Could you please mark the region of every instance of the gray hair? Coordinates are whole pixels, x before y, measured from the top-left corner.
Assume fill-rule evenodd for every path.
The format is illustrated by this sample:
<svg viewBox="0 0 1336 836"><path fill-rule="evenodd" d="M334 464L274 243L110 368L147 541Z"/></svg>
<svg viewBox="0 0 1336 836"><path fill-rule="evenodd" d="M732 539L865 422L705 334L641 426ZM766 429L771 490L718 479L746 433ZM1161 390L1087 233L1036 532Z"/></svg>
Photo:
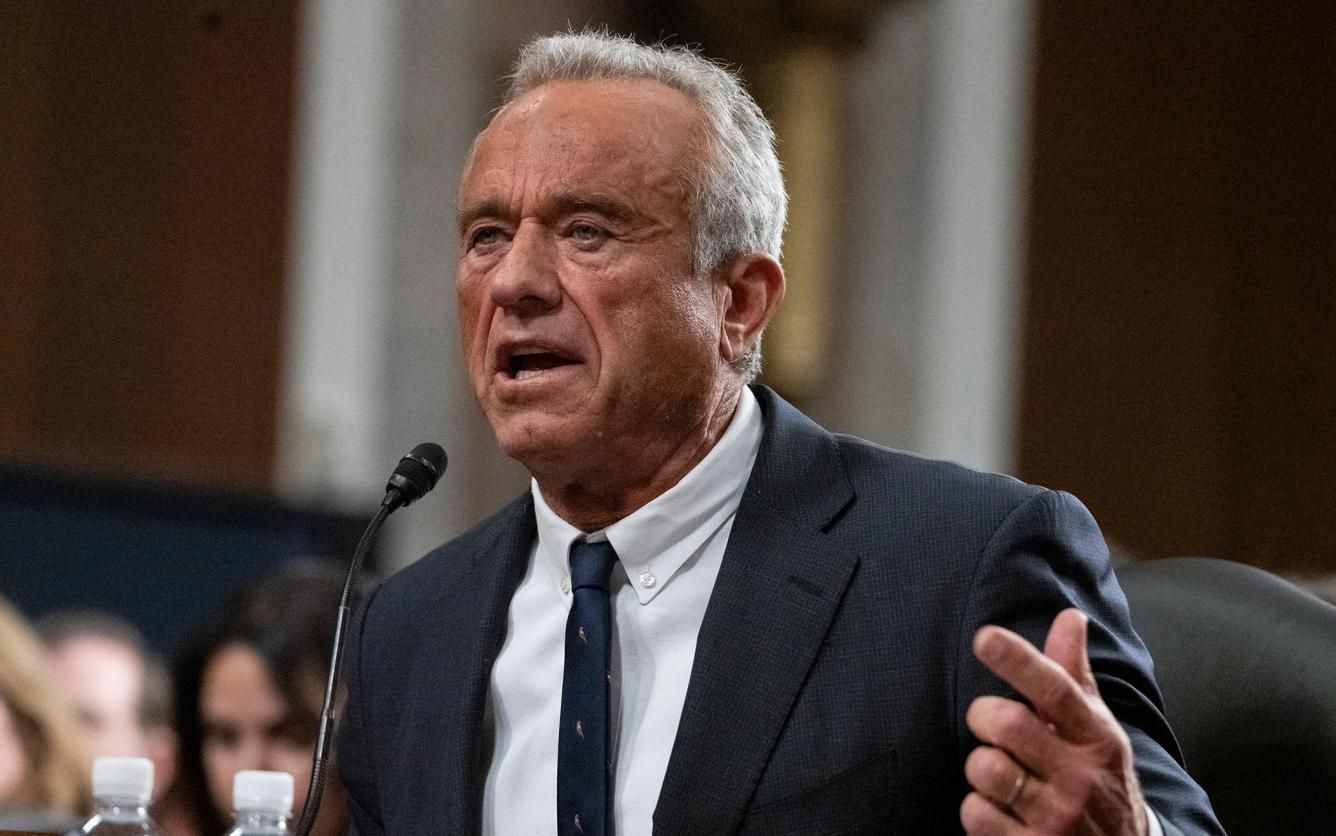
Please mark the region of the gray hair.
<svg viewBox="0 0 1336 836"><path fill-rule="evenodd" d="M779 259L788 203L771 125L735 73L683 46L640 45L632 39L597 30L537 37L521 49L505 100L507 104L547 82L559 80L653 80L684 93L700 107L706 119L708 158L699 170L688 174L694 237L694 268L699 275L709 273L736 255L753 252ZM760 370L760 339L734 367L752 381Z"/></svg>

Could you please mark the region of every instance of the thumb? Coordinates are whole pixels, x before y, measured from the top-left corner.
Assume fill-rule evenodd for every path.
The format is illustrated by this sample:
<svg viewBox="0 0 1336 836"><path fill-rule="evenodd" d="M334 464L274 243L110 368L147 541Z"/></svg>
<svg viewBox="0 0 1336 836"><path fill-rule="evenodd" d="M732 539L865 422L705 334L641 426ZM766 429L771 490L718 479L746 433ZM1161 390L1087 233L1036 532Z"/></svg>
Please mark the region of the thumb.
<svg viewBox="0 0 1336 836"><path fill-rule="evenodd" d="M1052 625L1045 642L1044 655L1056 662L1089 694L1097 694L1097 688L1090 665L1087 650L1087 616L1078 609L1068 608L1059 613Z"/></svg>

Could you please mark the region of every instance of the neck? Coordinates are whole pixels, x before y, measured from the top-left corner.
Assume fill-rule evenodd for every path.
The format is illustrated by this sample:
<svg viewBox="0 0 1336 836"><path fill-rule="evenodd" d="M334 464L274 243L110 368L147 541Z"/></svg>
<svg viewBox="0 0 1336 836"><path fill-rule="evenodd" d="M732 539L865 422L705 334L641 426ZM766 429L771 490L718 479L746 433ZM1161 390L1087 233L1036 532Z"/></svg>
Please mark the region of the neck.
<svg viewBox="0 0 1336 836"><path fill-rule="evenodd" d="M723 392L712 402L695 423L684 427L679 436L664 438L660 443L648 445L626 459L614 458L600 466L573 477L556 473L533 473L548 506L560 517L584 532L599 531L626 517L673 487L713 449L728 427L738 404L740 389L733 388Z"/></svg>

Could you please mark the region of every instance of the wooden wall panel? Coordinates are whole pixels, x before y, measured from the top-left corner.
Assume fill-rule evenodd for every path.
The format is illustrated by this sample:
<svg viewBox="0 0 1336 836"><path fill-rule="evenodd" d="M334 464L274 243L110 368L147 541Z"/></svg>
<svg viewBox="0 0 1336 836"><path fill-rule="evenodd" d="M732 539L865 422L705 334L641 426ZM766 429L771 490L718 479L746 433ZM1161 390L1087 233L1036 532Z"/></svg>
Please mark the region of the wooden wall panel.
<svg viewBox="0 0 1336 836"><path fill-rule="evenodd" d="M1334 186L1330 154L1316 153L1331 137L1336 8L1313 3L1276 7L1195 1L1171 4L1041 3L1037 36L1020 451L1022 477L1074 491L1089 503L1113 541L1137 553L1221 555L1274 568L1336 569L1336 361L1336 284L1332 280Z"/></svg>
<svg viewBox="0 0 1336 836"><path fill-rule="evenodd" d="M1230 252L1236 266L1231 326L1234 392L1233 435L1238 446L1232 476L1232 539L1237 552L1270 566L1302 561L1336 572L1336 4L1306 2L1252 8L1237 30L1245 54L1230 72L1231 133L1238 141L1231 168L1234 219Z"/></svg>
<svg viewBox="0 0 1336 836"><path fill-rule="evenodd" d="M36 307L39 272L39 238L34 209L38 201L39 179L37 162L46 125L41 104L49 35L43 28L49 22L38 14L26 14L15 4L0 4L0 41L8 46L0 51L0 158L0 438L9 444L27 436L34 423L32 398L34 369L33 348L38 341Z"/></svg>
<svg viewBox="0 0 1336 836"><path fill-rule="evenodd" d="M160 2L30 3L5 7L3 25L19 48L5 59L21 65L2 85L6 112L21 113L15 156L4 170L21 187L6 194L4 216L5 304L16 303L15 328L6 336L0 450L7 459L54 464L64 468L246 487L267 487L273 459L296 25L295 2Z"/></svg>

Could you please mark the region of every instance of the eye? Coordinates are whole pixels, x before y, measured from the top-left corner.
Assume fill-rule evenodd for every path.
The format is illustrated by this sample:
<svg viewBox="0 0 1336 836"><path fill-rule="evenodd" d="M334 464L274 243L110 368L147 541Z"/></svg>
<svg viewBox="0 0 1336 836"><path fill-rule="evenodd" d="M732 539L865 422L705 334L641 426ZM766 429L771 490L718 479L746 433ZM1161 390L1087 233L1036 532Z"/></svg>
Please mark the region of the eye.
<svg viewBox="0 0 1336 836"><path fill-rule="evenodd" d="M206 744L211 746L231 749L238 745L240 735L237 729L229 725L215 724L205 722L202 736Z"/></svg>
<svg viewBox="0 0 1336 836"><path fill-rule="evenodd" d="M575 240L581 242L591 243L599 241L605 238L607 234L604 230L590 223L584 222L575 222L570 227L568 233Z"/></svg>
<svg viewBox="0 0 1336 836"><path fill-rule="evenodd" d="M503 231L497 226L482 226L472 231L469 235L467 245L469 250L480 248L486 249L499 243L503 238Z"/></svg>

